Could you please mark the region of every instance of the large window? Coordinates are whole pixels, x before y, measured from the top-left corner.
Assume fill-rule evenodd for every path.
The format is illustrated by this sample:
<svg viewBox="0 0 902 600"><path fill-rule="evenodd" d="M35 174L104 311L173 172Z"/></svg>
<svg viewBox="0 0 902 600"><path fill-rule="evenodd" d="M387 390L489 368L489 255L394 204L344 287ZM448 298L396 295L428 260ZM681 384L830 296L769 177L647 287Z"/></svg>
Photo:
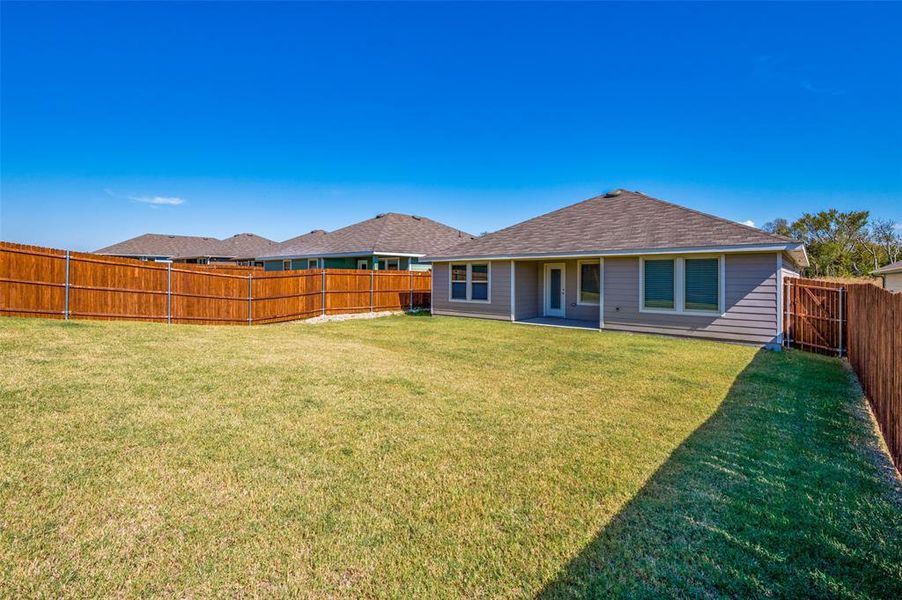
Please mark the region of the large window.
<svg viewBox="0 0 902 600"><path fill-rule="evenodd" d="M675 277L675 260L644 260L644 307L654 309L675 309L674 283Z"/></svg>
<svg viewBox="0 0 902 600"><path fill-rule="evenodd" d="M684 306L686 310L717 311L719 306L719 262L717 258L694 259L686 258L685 263L685 279L684 284L685 302Z"/></svg>
<svg viewBox="0 0 902 600"><path fill-rule="evenodd" d="M644 312L664 312L682 314L702 313L709 314L716 314L723 311L723 256L716 257L706 256L701 257L648 258L640 259L640 309Z"/></svg>
<svg viewBox="0 0 902 600"><path fill-rule="evenodd" d="M579 293L578 300L578 304L589 305L598 305L600 298L600 266L599 261L580 261L578 273L578 289Z"/></svg>
<svg viewBox="0 0 902 600"><path fill-rule="evenodd" d="M450 273L450 300L457 301L489 302L490 298L490 273L488 263L451 264Z"/></svg>

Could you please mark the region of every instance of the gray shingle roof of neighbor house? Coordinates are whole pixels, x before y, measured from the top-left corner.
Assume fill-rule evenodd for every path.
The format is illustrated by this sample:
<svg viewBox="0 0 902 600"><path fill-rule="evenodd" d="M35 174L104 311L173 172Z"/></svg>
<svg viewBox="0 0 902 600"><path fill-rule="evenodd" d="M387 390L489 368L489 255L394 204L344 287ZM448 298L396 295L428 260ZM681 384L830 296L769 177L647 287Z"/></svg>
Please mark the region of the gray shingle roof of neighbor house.
<svg viewBox="0 0 902 600"><path fill-rule="evenodd" d="M279 244L258 259L272 258L305 257L383 253L391 253L417 255L439 252L450 246L465 240L473 239L472 235L424 217L394 213L385 213L331 232L316 230Z"/></svg>
<svg viewBox="0 0 902 600"><path fill-rule="evenodd" d="M879 268L872 272L875 274L881 274L898 273L902 272L902 261L898 261Z"/></svg>
<svg viewBox="0 0 902 600"><path fill-rule="evenodd" d="M269 251L272 247L276 246L277 242L252 233L240 233L233 236L221 240L218 251L235 258L252 258L261 253Z"/></svg>
<svg viewBox="0 0 902 600"><path fill-rule="evenodd" d="M176 259L181 258L209 257L226 258L242 258L246 255L251 257L255 254L275 244L275 242L254 234L243 233L221 240L211 237L153 234L145 234L99 249L95 253L120 256L158 256Z"/></svg>
<svg viewBox="0 0 902 600"><path fill-rule="evenodd" d="M656 251L743 247L779 247L794 252L797 264L808 265L801 243L785 237L767 233L758 229L657 199L638 192L617 190L557 210L460 244L426 257L427 261L470 258L588 255L608 253L615 254L652 250Z"/></svg>

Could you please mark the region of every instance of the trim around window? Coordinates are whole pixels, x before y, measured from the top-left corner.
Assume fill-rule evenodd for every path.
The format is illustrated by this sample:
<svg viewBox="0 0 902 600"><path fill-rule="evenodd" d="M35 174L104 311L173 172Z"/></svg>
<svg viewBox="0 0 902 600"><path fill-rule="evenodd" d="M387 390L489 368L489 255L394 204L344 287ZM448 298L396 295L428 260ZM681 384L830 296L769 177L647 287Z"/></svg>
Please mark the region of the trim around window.
<svg viewBox="0 0 902 600"><path fill-rule="evenodd" d="M448 301L458 303L470 303L491 304L492 276L492 267L491 262L483 261L477 262L456 262L448 263ZM473 299L473 266L485 266L486 270L486 282L476 281L476 284L485 283L487 288L486 293L486 299ZM454 283L465 285L465 298L453 298L452 295ZM466 268L466 275L464 280L453 281L454 266Z"/></svg>
<svg viewBox="0 0 902 600"><path fill-rule="evenodd" d="M725 312L725 254L719 254L693 254L691 255L657 255L640 257L639 280L639 312L643 313L697 316L722 316ZM714 259L718 260L718 310L701 310L685 308L685 259L704 259ZM651 260L674 260L673 290L674 308L645 308L645 263L646 259Z"/></svg>
<svg viewBox="0 0 902 600"><path fill-rule="evenodd" d="M602 270L600 259L596 259L592 260L577 260L577 274L576 297L576 304L582 306L599 306L602 292L601 286ZM593 302L587 302L582 300L582 266L585 264L589 264L598 267L599 271L599 301Z"/></svg>

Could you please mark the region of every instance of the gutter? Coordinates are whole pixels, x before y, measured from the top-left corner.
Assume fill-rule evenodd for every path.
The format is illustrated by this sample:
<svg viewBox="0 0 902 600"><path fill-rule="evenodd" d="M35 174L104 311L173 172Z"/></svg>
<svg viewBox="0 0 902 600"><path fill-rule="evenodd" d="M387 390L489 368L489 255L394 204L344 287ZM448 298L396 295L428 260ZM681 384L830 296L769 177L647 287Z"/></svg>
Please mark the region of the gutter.
<svg viewBox="0 0 902 600"><path fill-rule="evenodd" d="M618 250L597 250L561 253L484 254L478 255L426 256L421 262L426 263L439 262L483 260L512 260L576 258L588 256L595 257L608 257L673 254L710 253L767 252L777 252L781 251L802 253L802 266L810 266L804 244L758 244L752 245L659 248L653 248Z"/></svg>

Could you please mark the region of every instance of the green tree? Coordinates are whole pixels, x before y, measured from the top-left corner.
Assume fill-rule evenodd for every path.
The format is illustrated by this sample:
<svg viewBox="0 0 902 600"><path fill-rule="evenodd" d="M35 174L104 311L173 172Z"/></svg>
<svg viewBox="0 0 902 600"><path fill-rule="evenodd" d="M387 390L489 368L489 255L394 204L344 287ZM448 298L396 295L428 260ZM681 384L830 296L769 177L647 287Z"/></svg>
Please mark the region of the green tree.
<svg viewBox="0 0 902 600"><path fill-rule="evenodd" d="M830 209L816 213L805 213L790 225L785 219L777 219L765 225L764 230L798 240L805 244L811 265L806 274L813 276L836 276L861 275L870 272L871 257L868 249L871 242L868 226L869 211L854 211L842 212L836 209Z"/></svg>

